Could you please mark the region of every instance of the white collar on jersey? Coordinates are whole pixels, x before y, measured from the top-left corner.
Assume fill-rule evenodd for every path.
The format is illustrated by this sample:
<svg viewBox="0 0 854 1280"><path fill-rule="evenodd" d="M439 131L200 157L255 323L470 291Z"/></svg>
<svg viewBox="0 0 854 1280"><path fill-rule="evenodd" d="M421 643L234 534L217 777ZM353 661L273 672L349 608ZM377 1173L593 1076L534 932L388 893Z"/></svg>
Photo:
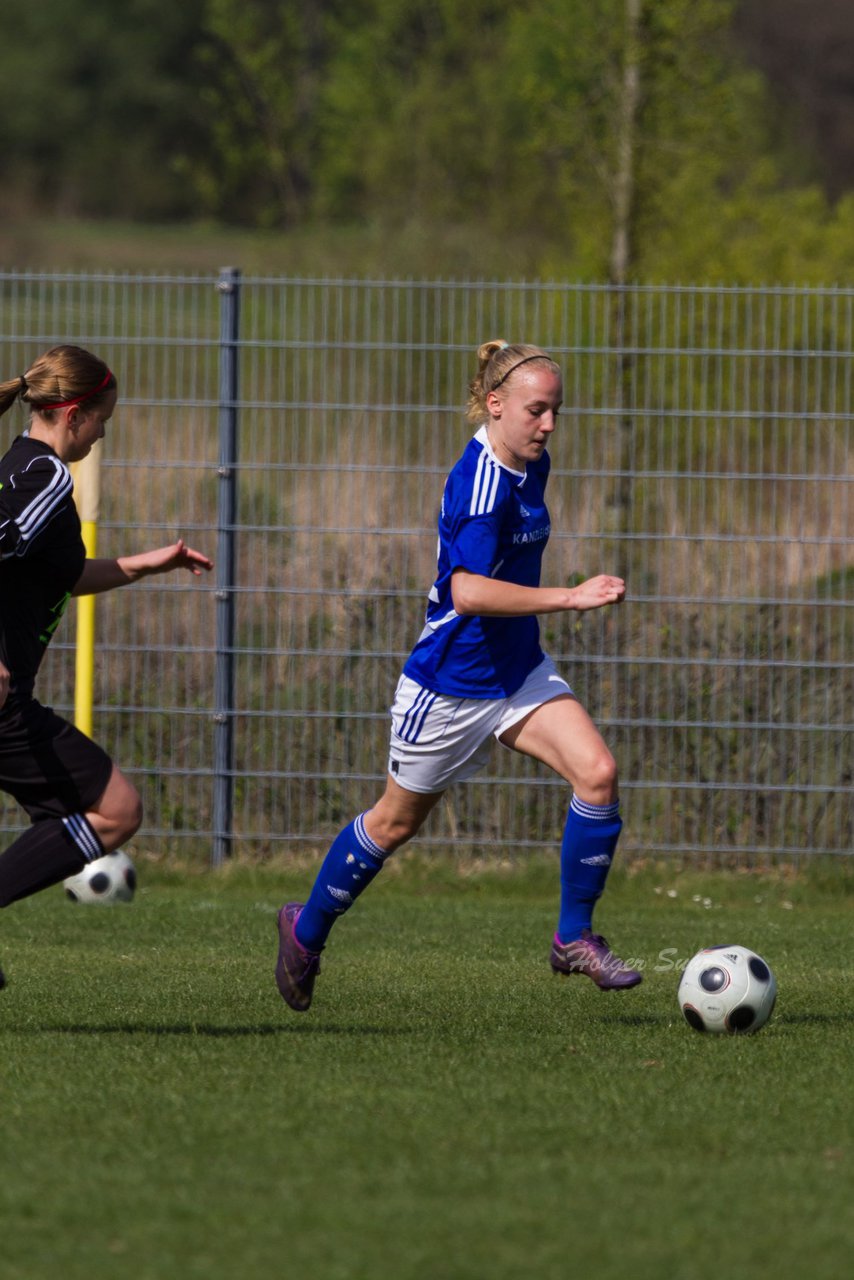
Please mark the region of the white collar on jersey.
<svg viewBox="0 0 854 1280"><path fill-rule="evenodd" d="M521 485L526 478L526 471L518 471L510 467L499 459L492 447L488 436L487 425L485 422L475 433L474 439L483 445L488 455L493 462L507 471L512 475L518 477L518 484Z"/></svg>

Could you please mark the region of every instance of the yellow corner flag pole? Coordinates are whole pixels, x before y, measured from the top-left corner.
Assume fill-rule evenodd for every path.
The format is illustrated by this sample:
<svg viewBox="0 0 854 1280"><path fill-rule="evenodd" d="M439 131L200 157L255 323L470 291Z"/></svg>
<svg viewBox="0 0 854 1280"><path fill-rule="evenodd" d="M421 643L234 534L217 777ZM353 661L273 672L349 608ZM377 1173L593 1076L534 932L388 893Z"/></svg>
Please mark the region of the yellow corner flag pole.
<svg viewBox="0 0 854 1280"><path fill-rule="evenodd" d="M94 673L95 617L95 596L89 595L77 598L76 662L75 667L75 725L88 736L92 736ZM96 552L100 489L100 452L101 442L97 441L86 458L71 466L74 483L75 501L81 521L82 532L87 558L93 558Z"/></svg>

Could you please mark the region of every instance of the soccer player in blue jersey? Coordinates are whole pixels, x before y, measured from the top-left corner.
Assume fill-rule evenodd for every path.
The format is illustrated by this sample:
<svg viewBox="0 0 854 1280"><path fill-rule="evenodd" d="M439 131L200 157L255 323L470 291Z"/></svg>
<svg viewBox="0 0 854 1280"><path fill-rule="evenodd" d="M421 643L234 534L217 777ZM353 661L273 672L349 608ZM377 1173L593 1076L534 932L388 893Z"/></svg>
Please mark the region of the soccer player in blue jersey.
<svg viewBox="0 0 854 1280"><path fill-rule="evenodd" d="M213 566L208 558L179 541L171 545L116 559L87 559L68 464L82 460L102 436L117 401L117 380L105 363L87 350L68 343L45 352L22 375L0 384L0 416L20 399L30 416L28 431L18 436L0 461L0 788L17 799L33 823L0 854L0 908L78 873L88 863L118 848L137 831L142 815L139 793L99 745L34 697L35 675L71 597L110 590L150 575L185 569L197 575Z"/></svg>
<svg viewBox="0 0 854 1280"><path fill-rule="evenodd" d="M479 347L477 373L471 384L467 418L478 428L446 480L439 519L438 573L430 592L424 629L403 668L391 710L392 727L387 782L381 798L340 832L328 851L306 903L285 903L278 915L279 948L275 977L283 999L299 1013L309 1009L322 952L333 925L381 870L388 856L414 836L449 785L474 776L485 765L492 739L548 765L571 785L572 791L560 852L560 909L549 961L556 973L588 975L600 989L625 989L641 983L641 974L625 965L592 928L593 909L603 890L621 829L616 763L590 717L540 646L538 614L590 610L620 602L626 593L623 579L603 573L572 587L540 587L541 561L551 527L544 496L550 467L546 445L556 426L563 393L561 369L542 348L496 340Z"/></svg>

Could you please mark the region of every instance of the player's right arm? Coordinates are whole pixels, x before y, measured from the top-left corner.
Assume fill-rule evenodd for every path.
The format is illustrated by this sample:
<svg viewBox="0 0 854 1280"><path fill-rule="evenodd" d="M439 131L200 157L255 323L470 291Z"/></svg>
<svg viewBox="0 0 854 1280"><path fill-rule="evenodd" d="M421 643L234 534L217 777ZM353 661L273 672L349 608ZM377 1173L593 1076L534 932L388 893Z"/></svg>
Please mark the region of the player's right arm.
<svg viewBox="0 0 854 1280"><path fill-rule="evenodd" d="M625 583L623 579L610 575L598 575L574 587L529 587L470 572L458 567L451 576L451 593L455 611L461 615L498 616L510 617L534 615L567 611L588 611L621 601L625 595Z"/></svg>

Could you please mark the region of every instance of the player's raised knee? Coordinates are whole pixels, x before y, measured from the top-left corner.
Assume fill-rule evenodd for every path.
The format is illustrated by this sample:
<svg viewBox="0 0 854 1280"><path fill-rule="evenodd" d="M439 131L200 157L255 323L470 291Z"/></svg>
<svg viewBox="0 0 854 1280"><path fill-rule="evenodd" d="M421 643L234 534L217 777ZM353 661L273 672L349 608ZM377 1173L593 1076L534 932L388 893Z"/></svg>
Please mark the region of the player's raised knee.
<svg viewBox="0 0 854 1280"><path fill-rule="evenodd" d="M588 762L576 785L576 790L581 798L589 803L602 805L612 803L618 798L618 769L615 759L608 750L604 749Z"/></svg>
<svg viewBox="0 0 854 1280"><path fill-rule="evenodd" d="M121 841L129 840L138 830L142 823L143 813L142 799L137 789L129 784L129 794L127 798L124 819L125 830Z"/></svg>

